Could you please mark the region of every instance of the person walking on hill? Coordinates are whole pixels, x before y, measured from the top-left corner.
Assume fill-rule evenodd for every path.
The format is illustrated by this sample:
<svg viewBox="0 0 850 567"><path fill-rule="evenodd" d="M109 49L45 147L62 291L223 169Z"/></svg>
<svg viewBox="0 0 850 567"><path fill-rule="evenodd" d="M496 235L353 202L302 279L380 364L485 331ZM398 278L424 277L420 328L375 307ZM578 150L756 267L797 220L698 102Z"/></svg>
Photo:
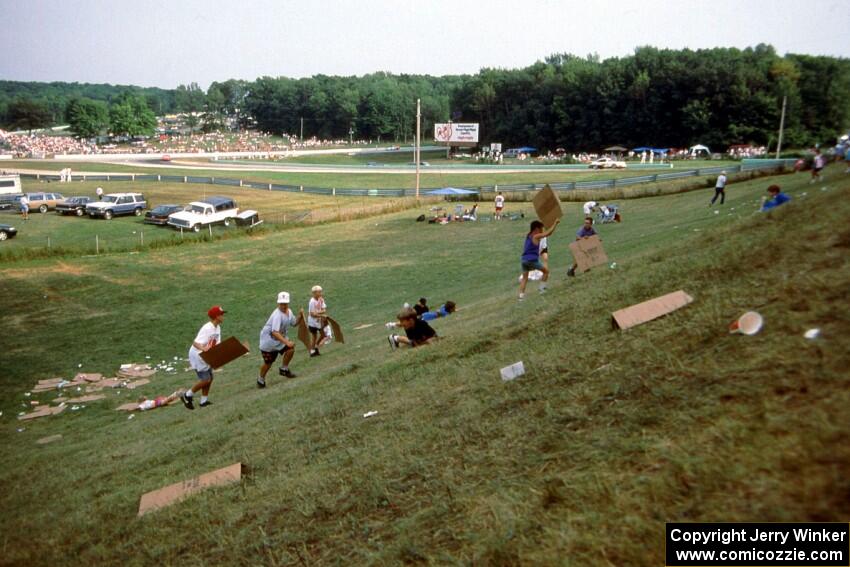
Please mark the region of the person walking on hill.
<svg viewBox="0 0 850 567"><path fill-rule="evenodd" d="M311 290L312 295L308 305L308 316L307 320L308 328L311 334L311 342L310 357L320 356L319 349L326 341L327 339L324 329L327 324L326 313L327 306L323 294L323 288L316 284Z"/></svg>
<svg viewBox="0 0 850 567"><path fill-rule="evenodd" d="M586 238L597 235L593 226L593 219L590 217L586 217L583 226L576 232L576 240L580 240ZM575 262L569 269L567 273L568 277L575 277L575 271L579 265Z"/></svg>
<svg viewBox="0 0 850 567"><path fill-rule="evenodd" d="M181 400L187 409L194 410L193 396L195 392L202 391L200 406L205 407L211 405L208 399L209 391L214 378L212 369L208 363L201 358L201 353L209 350L221 342L221 324L226 311L220 306L214 306L206 312L210 320L200 328L189 350L188 356L191 368L195 370L197 377L197 382L190 390L181 395Z"/></svg>
<svg viewBox="0 0 850 567"><path fill-rule="evenodd" d="M810 184L816 181L822 181L822 177L821 173L826 164L826 159L818 147L815 152L812 169L812 178Z"/></svg>
<svg viewBox="0 0 850 567"><path fill-rule="evenodd" d="M265 388L266 384L265 377L278 355L282 355L282 364L279 370L279 374L288 378L296 378L295 374L290 371L288 366L294 355L295 343L287 337L287 329L295 326L297 322L296 318L289 308L290 296L288 292L283 291L278 294L277 301L278 307L272 312L260 333L260 339L259 346L263 362L260 368L257 383L258 388Z"/></svg>
<svg viewBox="0 0 850 567"><path fill-rule="evenodd" d="M725 189L727 182L727 177L725 169L718 177L716 181L715 188L715 194L710 202L709 207L712 207L719 195L720 198L720 204L723 205L725 201Z"/></svg>
<svg viewBox="0 0 850 567"><path fill-rule="evenodd" d="M495 198L495 207L494 220L500 220L502 215L502 211L504 207L505 198L500 191Z"/></svg>
<svg viewBox="0 0 850 567"><path fill-rule="evenodd" d="M525 239L523 251L521 258L521 267L522 273L519 290L519 300L522 301L525 297L525 291L530 271L536 270L540 270L543 274L538 290L541 294L546 292L549 270L540 261L539 256L540 244L541 238L546 238L552 235L560 222L558 218L551 228L546 231L542 222L538 220L532 221L530 225L530 230Z"/></svg>

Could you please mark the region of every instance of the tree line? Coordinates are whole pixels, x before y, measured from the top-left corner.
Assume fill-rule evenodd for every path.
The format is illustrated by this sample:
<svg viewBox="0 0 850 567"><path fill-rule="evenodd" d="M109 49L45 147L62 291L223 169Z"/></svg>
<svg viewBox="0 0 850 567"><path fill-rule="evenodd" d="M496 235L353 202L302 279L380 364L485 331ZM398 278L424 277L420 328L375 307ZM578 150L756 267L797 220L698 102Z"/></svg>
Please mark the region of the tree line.
<svg viewBox="0 0 850 567"><path fill-rule="evenodd" d="M279 134L294 134L331 139L412 140L415 132L415 100L422 99L423 140L431 140L434 123L448 120L480 123L480 142L500 142L507 145L531 145L542 149L597 150L609 145L679 147L700 143L719 149L737 143L775 146L783 97L787 100L785 147L799 147L831 141L850 126L850 59L790 54L780 57L770 45L744 49L672 50L641 47L628 57L604 59L556 54L523 69L483 69L474 75L440 76L375 73L358 77L316 76L301 79L264 77L251 81L230 80L211 84L205 93L195 82L171 90L125 86L0 81L0 123L7 127L30 128L68 122L75 133L86 138L105 131L133 135L153 132L152 114L189 113L187 125L213 131L233 123Z"/></svg>

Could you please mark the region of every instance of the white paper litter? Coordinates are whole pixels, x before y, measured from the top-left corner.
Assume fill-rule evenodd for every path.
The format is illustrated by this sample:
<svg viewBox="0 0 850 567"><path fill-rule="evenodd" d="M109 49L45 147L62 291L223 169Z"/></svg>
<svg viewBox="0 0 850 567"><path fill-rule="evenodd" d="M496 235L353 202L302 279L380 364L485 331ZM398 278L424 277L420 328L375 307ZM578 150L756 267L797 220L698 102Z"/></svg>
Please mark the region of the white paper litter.
<svg viewBox="0 0 850 567"><path fill-rule="evenodd" d="M820 334L820 329L818 328L813 328L808 330L804 333L804 337L807 339L812 340L817 338Z"/></svg>
<svg viewBox="0 0 850 567"><path fill-rule="evenodd" d="M510 381L515 379L520 376L524 375L525 373L524 365L522 361L513 364L505 367L501 369L500 373L503 381Z"/></svg>
<svg viewBox="0 0 850 567"><path fill-rule="evenodd" d="M363 414L364 419L365 418L368 418L378 414L378 411L370 411Z"/></svg>

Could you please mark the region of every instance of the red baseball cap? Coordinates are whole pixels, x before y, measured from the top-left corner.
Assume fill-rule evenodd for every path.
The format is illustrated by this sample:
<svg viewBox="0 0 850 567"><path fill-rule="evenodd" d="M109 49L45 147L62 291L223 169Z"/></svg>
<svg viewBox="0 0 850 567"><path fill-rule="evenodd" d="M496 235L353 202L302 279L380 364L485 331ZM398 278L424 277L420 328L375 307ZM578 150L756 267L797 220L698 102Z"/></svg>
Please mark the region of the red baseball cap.
<svg viewBox="0 0 850 567"><path fill-rule="evenodd" d="M213 306L213 307L209 309L207 313L210 318L215 318L226 313L226 311L220 306Z"/></svg>

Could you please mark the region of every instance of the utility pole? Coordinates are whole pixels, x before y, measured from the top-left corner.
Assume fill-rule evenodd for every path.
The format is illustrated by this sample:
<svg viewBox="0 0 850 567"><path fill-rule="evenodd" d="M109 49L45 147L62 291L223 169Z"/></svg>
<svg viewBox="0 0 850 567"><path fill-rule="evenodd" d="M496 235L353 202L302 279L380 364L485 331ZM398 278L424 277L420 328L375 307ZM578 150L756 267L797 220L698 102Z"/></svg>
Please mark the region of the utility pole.
<svg viewBox="0 0 850 567"><path fill-rule="evenodd" d="M416 164L416 181L415 185L416 191L416 199L419 200L420 186L420 149L421 145L420 136L420 126L421 112L420 99L417 99L416 128L416 138L414 148L414 156Z"/></svg>
<svg viewBox="0 0 850 567"><path fill-rule="evenodd" d="M783 134L785 117L786 110L787 96L783 96L783 99L781 115L780 126L778 139L776 155L776 159L780 159L780 155L783 138Z"/></svg>
<svg viewBox="0 0 850 567"><path fill-rule="evenodd" d="M451 140L447 141L447 148L446 159L448 160L450 157L450 153L451 145L450 141ZM450 118L449 123L450 129L451 131L451 126L452 122Z"/></svg>
<svg viewBox="0 0 850 567"><path fill-rule="evenodd" d="M303 133L304 119L302 116L300 119L300 135L299 140L302 144L303 142Z"/></svg>

